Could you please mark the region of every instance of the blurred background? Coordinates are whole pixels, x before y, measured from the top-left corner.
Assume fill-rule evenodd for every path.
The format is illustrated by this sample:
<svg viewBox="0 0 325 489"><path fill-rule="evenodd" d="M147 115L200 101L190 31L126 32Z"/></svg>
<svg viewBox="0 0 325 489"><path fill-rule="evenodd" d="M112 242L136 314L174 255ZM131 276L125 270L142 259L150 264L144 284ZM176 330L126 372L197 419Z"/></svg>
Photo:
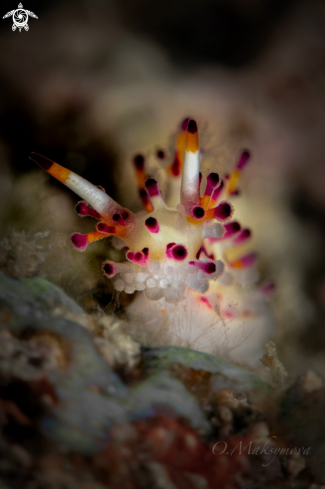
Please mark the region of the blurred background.
<svg viewBox="0 0 325 489"><path fill-rule="evenodd" d="M236 216L254 231L253 245L260 254L261 279L275 280L277 287L271 306L277 323L276 342L280 358L292 377L310 367L325 374L325 189L325 3L321 0L184 0L157 2L146 0L103 1L97 0L43 2L29 0L23 7L35 13L39 19L29 18L29 32L12 31L12 17L0 21L0 265L10 275L42 275L62 287L89 311L104 307L109 313L114 294L108 282L101 279L100 264L112 251L107 243L98 243L81 255L70 248L69 237L75 231L86 232L93 229L93 221L76 217L74 206L78 198L39 169L28 157L31 150L43 154L99 185L122 204L136 211L140 208L134 183L132 156L140 151L155 166L155 152L161 148L169 155L178 124L184 117L191 116L198 121L205 168L221 173L231 170L242 147L251 149L253 159L241 183L242 194L236 204ZM1 17L18 6L12 1L1 2ZM118 313L130 298L122 295L118 299Z"/></svg>

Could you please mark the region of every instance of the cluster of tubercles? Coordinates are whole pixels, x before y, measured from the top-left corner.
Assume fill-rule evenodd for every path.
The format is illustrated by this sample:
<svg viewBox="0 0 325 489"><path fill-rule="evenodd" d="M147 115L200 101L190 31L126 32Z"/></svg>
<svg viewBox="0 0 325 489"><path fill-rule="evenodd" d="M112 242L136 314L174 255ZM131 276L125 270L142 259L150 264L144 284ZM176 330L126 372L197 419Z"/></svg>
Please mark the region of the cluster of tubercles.
<svg viewBox="0 0 325 489"><path fill-rule="evenodd" d="M202 178L200 171L200 155L197 126L195 121L186 119L181 126L172 163L168 168L171 178L178 184L179 200L176 208L167 206L155 179L146 177L144 156L139 155L134 158L134 166L136 174L139 195L147 214L136 214L122 207L105 193L104 189L93 185L81 177L56 163L38 154L32 153L30 157L49 173L67 186L85 200L78 203L76 209L80 216L91 216L98 220L96 230L87 234L74 233L71 239L75 248L80 251L84 251L90 243L107 237L114 236L122 240L126 253L126 262L120 263L109 261L103 263L103 273L112 279L116 290L132 293L136 290L144 290L148 298L156 300L163 296L169 301L178 300L185 287L204 293L209 287L209 279L219 277L224 271L224 262L213 254L208 254L203 242L206 237L212 242L228 238L237 230L235 222L229 222L233 211L232 206L227 200L222 200L223 194L232 195L236 190L236 185L240 172L248 160L248 152L243 153L233 174L226 180L220 180L218 173L211 173L207 176L204 194L200 196L200 186ZM245 240L248 236L248 229L236 234L237 242ZM165 154L161 151L158 157L163 158Z"/></svg>

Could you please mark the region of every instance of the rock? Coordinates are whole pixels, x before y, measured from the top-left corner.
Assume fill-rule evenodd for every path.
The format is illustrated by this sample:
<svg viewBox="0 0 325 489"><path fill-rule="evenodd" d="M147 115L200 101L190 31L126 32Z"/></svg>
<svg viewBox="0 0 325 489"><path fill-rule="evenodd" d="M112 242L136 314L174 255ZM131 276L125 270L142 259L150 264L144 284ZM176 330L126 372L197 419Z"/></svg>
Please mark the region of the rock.
<svg viewBox="0 0 325 489"><path fill-rule="evenodd" d="M83 309L79 306L60 289L46 280L38 277L26 278L15 278L9 277L0 271L0 298L8 303L17 315L25 317L31 315L39 317L43 314L47 315L53 312L55 308L60 307L69 312L75 314L83 314Z"/></svg>
<svg viewBox="0 0 325 489"><path fill-rule="evenodd" d="M235 366L213 355L179 347L167 347L164 346L155 348L145 348L143 351L143 367L149 371L167 370L173 376L181 380L193 394L200 398L209 398L220 395L226 391L233 392L237 397L240 395L247 397L250 402L257 404L270 397L272 390L269 385L254 374L240 367Z"/></svg>
<svg viewBox="0 0 325 489"><path fill-rule="evenodd" d="M130 395L129 401L131 408L130 414L132 420L136 420L151 417L164 415L173 418L182 417L187 418L192 426L198 430L206 433L210 431L210 425L199 404L195 397L190 394L181 382L169 376L168 372L163 371L151 376L139 385L134 387Z"/></svg>
<svg viewBox="0 0 325 489"><path fill-rule="evenodd" d="M296 382L285 394L280 405L278 430L289 447L297 447L305 458L306 463L317 476L319 482L325 484L325 421L324 417L325 407L325 389L322 381L320 377L312 372L308 372L300 377Z"/></svg>

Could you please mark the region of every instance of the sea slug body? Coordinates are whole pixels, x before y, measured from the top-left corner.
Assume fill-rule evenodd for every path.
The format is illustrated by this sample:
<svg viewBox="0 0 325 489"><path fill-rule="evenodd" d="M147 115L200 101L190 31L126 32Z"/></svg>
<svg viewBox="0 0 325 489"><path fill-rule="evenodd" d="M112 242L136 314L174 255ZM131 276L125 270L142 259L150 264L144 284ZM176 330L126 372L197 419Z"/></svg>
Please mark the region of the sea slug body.
<svg viewBox="0 0 325 489"><path fill-rule="evenodd" d="M77 211L80 216L91 216L98 220L96 230L85 235L78 233L72 234L72 243L77 250L84 251L91 242L113 236L113 245L126 251L126 262L118 263L108 260L103 263L103 272L112 282L115 289L130 294L140 291L128 309L131 327L138 338L147 343L165 343L190 347L198 350L216 354L232 361L254 367L262 356L264 343L272 333L273 323L266 303L270 287L257 286L257 254L244 250L252 232L232 218L234 210L231 200L238 196L238 183L241 173L247 164L250 156L248 151L243 151L235 168L229 176L219 178L218 173L210 172L204 180L200 172L200 155L197 125L193 119L185 119L181 124L172 161L166 167L170 185L164 198L156 179L146 176L144 156L138 155L133 159L139 195L146 212L137 214L120 206L99 187L93 185L78 175L40 155L33 153L29 156L45 170L85 200L77 204ZM157 158L164 160L164 152L158 151Z"/></svg>

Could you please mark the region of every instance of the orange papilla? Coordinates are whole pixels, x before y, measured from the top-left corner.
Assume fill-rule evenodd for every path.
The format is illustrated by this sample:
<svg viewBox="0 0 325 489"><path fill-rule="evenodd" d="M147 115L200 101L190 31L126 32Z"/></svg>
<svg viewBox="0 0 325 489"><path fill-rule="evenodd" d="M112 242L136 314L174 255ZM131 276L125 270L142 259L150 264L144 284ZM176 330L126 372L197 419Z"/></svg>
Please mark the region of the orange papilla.
<svg viewBox="0 0 325 489"><path fill-rule="evenodd" d="M53 162L52 166L46 171L62 183L65 183L71 173L71 171L65 168L58 164Z"/></svg>
<svg viewBox="0 0 325 489"><path fill-rule="evenodd" d="M113 233L105 233L97 231L89 232L91 233L86 234L88 243L94 242L101 239L111 236L116 236L121 237L125 236L128 230L128 227L114 226L115 228L115 232Z"/></svg>
<svg viewBox="0 0 325 489"><path fill-rule="evenodd" d="M197 132L193 133L194 134L188 132L187 134L185 148L187 152L189 152L196 153L199 149L198 138L198 134Z"/></svg>
<svg viewBox="0 0 325 489"><path fill-rule="evenodd" d="M149 202L145 204L145 208L148 213L150 213L154 210L152 204Z"/></svg>
<svg viewBox="0 0 325 489"><path fill-rule="evenodd" d="M149 196L145 188L140 188L139 191L139 196L143 205L148 213L151 213L154 209L149 197Z"/></svg>
<svg viewBox="0 0 325 489"><path fill-rule="evenodd" d="M228 194L230 194L234 192L237 188L238 183L240 178L241 172L239 169L235 169L231 174L227 185L227 190Z"/></svg>
<svg viewBox="0 0 325 489"><path fill-rule="evenodd" d="M98 240L102 239L111 235L111 234L99 232L97 231L93 231L95 232L91 232L87 234L86 233L88 243L94 242Z"/></svg>
<svg viewBox="0 0 325 489"><path fill-rule="evenodd" d="M242 260L240 259L238 260L237 260L233 262L229 263L229 265L233 268L241 269L244 268L244 264Z"/></svg>
<svg viewBox="0 0 325 489"><path fill-rule="evenodd" d="M210 209L215 206L215 203L216 205L218 199L214 199L211 197L208 204L207 208Z"/></svg>
<svg viewBox="0 0 325 489"><path fill-rule="evenodd" d="M186 133L187 132L183 130L179 132L176 143L176 147L173 162L169 165L168 170L170 174L174 177L181 177L183 169L184 153L185 145Z"/></svg>
<svg viewBox="0 0 325 489"><path fill-rule="evenodd" d="M136 173L137 183L139 189L140 189L144 188L145 184L145 174L144 169L139 170L138 168L135 169Z"/></svg>
<svg viewBox="0 0 325 489"><path fill-rule="evenodd" d="M207 195L204 195L204 196L200 198L200 206L202 206L205 210L208 209L209 204L211 196Z"/></svg>

